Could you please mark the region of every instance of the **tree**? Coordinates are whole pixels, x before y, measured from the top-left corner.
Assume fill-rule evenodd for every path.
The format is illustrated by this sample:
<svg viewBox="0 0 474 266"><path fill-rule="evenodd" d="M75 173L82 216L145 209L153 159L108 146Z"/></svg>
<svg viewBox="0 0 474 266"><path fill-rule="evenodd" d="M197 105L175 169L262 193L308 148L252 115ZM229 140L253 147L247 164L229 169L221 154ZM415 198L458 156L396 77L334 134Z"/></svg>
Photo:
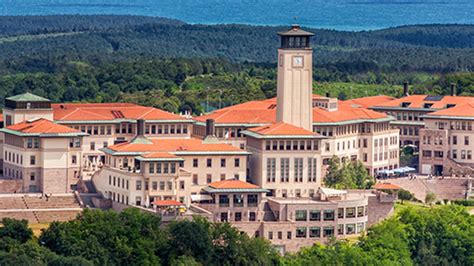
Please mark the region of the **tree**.
<svg viewBox="0 0 474 266"><path fill-rule="evenodd" d="M427 193L425 197L425 203L429 204L430 205L435 202L436 198L436 194L430 191L428 192Z"/></svg>
<svg viewBox="0 0 474 266"><path fill-rule="evenodd" d="M400 198L402 205L405 200L412 200L413 198L413 194L410 192L406 190L402 189L401 188L398 192L398 198L399 200Z"/></svg>
<svg viewBox="0 0 474 266"><path fill-rule="evenodd" d="M28 226L28 221L26 220L17 220L9 218L3 218L2 221L3 227L0 228L0 236L1 238L8 237L16 240L20 242L20 243L24 243L32 238L33 234L33 232Z"/></svg>
<svg viewBox="0 0 474 266"><path fill-rule="evenodd" d="M329 187L332 187L338 189L367 189L371 187L375 182L374 178L369 175L362 162L358 161L341 162L341 161L336 155L330 159L327 173L324 179L324 184Z"/></svg>

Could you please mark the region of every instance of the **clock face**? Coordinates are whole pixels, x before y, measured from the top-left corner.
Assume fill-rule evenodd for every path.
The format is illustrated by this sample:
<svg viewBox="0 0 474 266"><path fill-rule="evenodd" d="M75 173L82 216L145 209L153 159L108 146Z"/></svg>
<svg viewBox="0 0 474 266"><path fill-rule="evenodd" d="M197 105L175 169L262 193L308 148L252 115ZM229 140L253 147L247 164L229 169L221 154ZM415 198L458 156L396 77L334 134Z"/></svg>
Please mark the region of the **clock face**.
<svg viewBox="0 0 474 266"><path fill-rule="evenodd" d="M301 56L294 56L293 59L293 66L296 67L303 67L304 63L303 61L303 57Z"/></svg>

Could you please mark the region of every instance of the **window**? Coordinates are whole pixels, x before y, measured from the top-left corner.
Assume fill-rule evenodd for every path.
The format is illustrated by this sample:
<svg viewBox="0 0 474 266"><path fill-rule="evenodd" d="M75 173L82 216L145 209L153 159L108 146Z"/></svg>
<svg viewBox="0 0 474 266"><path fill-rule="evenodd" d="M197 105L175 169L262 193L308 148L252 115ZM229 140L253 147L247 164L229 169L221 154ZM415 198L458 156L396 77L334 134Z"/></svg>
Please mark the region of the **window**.
<svg viewBox="0 0 474 266"><path fill-rule="evenodd" d="M453 145L457 145L457 136L452 136L452 143Z"/></svg>
<svg viewBox="0 0 474 266"><path fill-rule="evenodd" d="M160 181L159 184L159 189L162 191L166 190L165 189L165 182L164 181Z"/></svg>
<svg viewBox="0 0 474 266"><path fill-rule="evenodd" d="M197 174L193 174L192 181L193 185L198 185L198 175Z"/></svg>
<svg viewBox="0 0 474 266"><path fill-rule="evenodd" d="M355 207L350 207L352 208L346 208L346 218L354 218L355 216Z"/></svg>
<svg viewBox="0 0 474 266"><path fill-rule="evenodd" d="M351 234L355 234L355 224L347 224L346 227L346 234L350 235Z"/></svg>
<svg viewBox="0 0 474 266"><path fill-rule="evenodd" d="M35 172L31 172L30 175L30 181L35 181Z"/></svg>
<svg viewBox="0 0 474 266"><path fill-rule="evenodd" d="M256 207L258 203L258 194L248 194L247 197L247 206L250 207Z"/></svg>
<svg viewBox="0 0 474 266"><path fill-rule="evenodd" d="M228 195L219 195L219 207L229 207L229 200Z"/></svg>
<svg viewBox="0 0 474 266"><path fill-rule="evenodd" d="M212 167L212 158L208 158L206 164L208 168Z"/></svg>
<svg viewBox="0 0 474 266"><path fill-rule="evenodd" d="M469 136L465 136L464 139L464 145L469 145Z"/></svg>
<svg viewBox="0 0 474 266"><path fill-rule="evenodd" d="M206 182L209 183L213 182L212 181L212 175L211 174L207 174L206 178Z"/></svg>
<svg viewBox="0 0 474 266"><path fill-rule="evenodd" d="M457 159L457 150L452 150L452 157L453 159Z"/></svg>
<svg viewBox="0 0 474 266"><path fill-rule="evenodd" d="M227 212L223 212L222 214L221 212L221 222L227 222L228 220L228 213Z"/></svg>
<svg viewBox="0 0 474 266"><path fill-rule="evenodd" d="M226 159L225 158L221 158L220 162L220 166L222 167L226 167Z"/></svg>
<svg viewBox="0 0 474 266"><path fill-rule="evenodd" d="M237 212L236 211L234 220L237 221L241 221L242 219L242 213L241 212Z"/></svg>
<svg viewBox="0 0 474 266"><path fill-rule="evenodd" d="M317 180L317 159L315 158L308 158L308 182L316 182Z"/></svg>
<svg viewBox="0 0 474 266"><path fill-rule="evenodd" d="M156 166L156 172L157 174L161 174L162 172L162 164L161 163L157 163Z"/></svg>
<svg viewBox="0 0 474 266"><path fill-rule="evenodd" d="M193 167L196 168L198 167L198 160L199 159L195 158L193 160Z"/></svg>
<svg viewBox="0 0 474 266"><path fill-rule="evenodd" d="M254 212L250 212L249 215L249 221L256 221L256 213Z"/></svg>
<svg viewBox="0 0 474 266"><path fill-rule="evenodd" d="M234 166L236 167L240 167L240 158L235 158L234 161Z"/></svg>
<svg viewBox="0 0 474 266"><path fill-rule="evenodd" d="M338 218L340 219L344 218L344 208L338 208Z"/></svg>
<svg viewBox="0 0 474 266"><path fill-rule="evenodd" d="M303 182L303 158L294 158L294 178L295 182Z"/></svg>
<svg viewBox="0 0 474 266"><path fill-rule="evenodd" d="M296 235L295 233L296 238L306 238L306 235L307 231L306 227L297 227L296 230Z"/></svg>
<svg viewBox="0 0 474 266"><path fill-rule="evenodd" d="M309 237L312 238L319 238L321 235L321 228L319 227L310 227L309 232Z"/></svg>
<svg viewBox="0 0 474 266"><path fill-rule="evenodd" d="M136 183L136 190L141 190L142 188L142 182L139 180L137 180Z"/></svg>
<svg viewBox="0 0 474 266"><path fill-rule="evenodd" d="M271 239L269 240L273 239L273 233L274 232L270 231L268 233L268 239Z"/></svg>
<svg viewBox="0 0 474 266"><path fill-rule="evenodd" d="M357 223L357 231L355 232L360 233L364 230L364 223Z"/></svg>
<svg viewBox="0 0 474 266"><path fill-rule="evenodd" d="M357 208L357 217L361 217L364 216L364 207L362 206L358 207Z"/></svg>
<svg viewBox="0 0 474 266"><path fill-rule="evenodd" d="M154 181L152 183L152 190L156 191L158 188L158 182Z"/></svg>
<svg viewBox="0 0 474 266"><path fill-rule="evenodd" d="M179 186L180 190L184 190L185 188L185 182L186 181L182 180L179 182Z"/></svg>
<svg viewBox="0 0 474 266"><path fill-rule="evenodd" d="M27 148L31 149L32 147L33 149L33 142L32 138L28 138L27 141Z"/></svg>
<svg viewBox="0 0 474 266"><path fill-rule="evenodd" d="M154 169L155 164L153 163L149 163L149 173L152 174L155 172Z"/></svg>
<svg viewBox="0 0 474 266"><path fill-rule="evenodd" d="M95 142L90 142L90 150L95 150Z"/></svg>
<svg viewBox="0 0 474 266"><path fill-rule="evenodd" d="M71 163L73 164L77 164L77 156L76 155L72 155L71 158Z"/></svg>
<svg viewBox="0 0 474 266"><path fill-rule="evenodd" d="M310 221L320 221L321 219L321 211L319 210L311 210L310 213Z"/></svg>
<svg viewBox="0 0 474 266"><path fill-rule="evenodd" d="M289 231L287 233L287 239L292 239L292 233L293 232Z"/></svg>
<svg viewBox="0 0 474 266"><path fill-rule="evenodd" d="M233 199L233 203L234 207L243 207L243 195L241 194L234 194Z"/></svg>
<svg viewBox="0 0 474 266"><path fill-rule="evenodd" d="M276 159L274 158L267 158L266 163L267 163L266 167L267 173L266 172L267 178L267 182L275 182L276 170Z"/></svg>
<svg viewBox="0 0 474 266"><path fill-rule="evenodd" d="M298 221L306 221L307 219L307 211L305 210L296 210L295 215L295 220Z"/></svg>
<svg viewBox="0 0 474 266"><path fill-rule="evenodd" d="M324 210L324 221L334 221L335 217L334 212L334 210Z"/></svg>
<svg viewBox="0 0 474 266"><path fill-rule="evenodd" d="M329 227L324 227L323 232L323 237L330 237L334 235L334 227L332 226L327 226Z"/></svg>
<svg viewBox="0 0 474 266"><path fill-rule="evenodd" d="M283 182L289 182L289 160L291 159L287 158L281 158L280 161L280 181Z"/></svg>
<svg viewBox="0 0 474 266"><path fill-rule="evenodd" d="M282 234L283 236L283 232L280 231L276 234L278 235L278 239L282 239L283 238Z"/></svg>
<svg viewBox="0 0 474 266"><path fill-rule="evenodd" d="M35 165L36 163L36 156L35 155L31 155L30 158L30 165Z"/></svg>
<svg viewBox="0 0 474 266"><path fill-rule="evenodd" d="M170 172L172 173L176 173L176 163L171 163L170 165L171 167Z"/></svg>
<svg viewBox="0 0 474 266"><path fill-rule="evenodd" d="M342 224L338 224L338 235L343 235L344 233L344 225Z"/></svg>

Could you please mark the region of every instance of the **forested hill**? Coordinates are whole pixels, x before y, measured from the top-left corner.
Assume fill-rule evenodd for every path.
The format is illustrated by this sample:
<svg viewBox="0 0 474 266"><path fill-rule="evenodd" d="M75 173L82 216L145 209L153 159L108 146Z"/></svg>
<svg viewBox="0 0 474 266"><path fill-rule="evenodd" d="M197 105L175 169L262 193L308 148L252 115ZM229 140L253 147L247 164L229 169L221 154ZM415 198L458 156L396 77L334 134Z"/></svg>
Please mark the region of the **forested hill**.
<svg viewBox="0 0 474 266"><path fill-rule="evenodd" d="M182 21L172 19L142 16L114 15L96 15L92 16L76 15L51 15L49 16L0 16L0 36L15 36L27 34L39 34L61 32L96 31L123 28L123 27L140 25L149 23L179 25L185 24Z"/></svg>
<svg viewBox="0 0 474 266"><path fill-rule="evenodd" d="M14 61L34 58L44 62L53 58L65 58L69 60L104 61L144 58L199 57L220 57L236 62L275 62L278 43L276 32L284 27L271 27L236 25L191 25L178 21L159 18L126 16L46 16L42 17L0 17L0 60L4 60L4 65L0 67L0 73L11 72ZM353 74L366 71L384 72L411 71L438 72L469 71L474 70L474 25L422 25L418 26L408 26L375 31L352 32L318 29L308 29L316 33L313 42L315 50L316 66L332 71L336 70ZM29 71L23 67L20 71ZM47 72L53 69L42 69Z"/></svg>

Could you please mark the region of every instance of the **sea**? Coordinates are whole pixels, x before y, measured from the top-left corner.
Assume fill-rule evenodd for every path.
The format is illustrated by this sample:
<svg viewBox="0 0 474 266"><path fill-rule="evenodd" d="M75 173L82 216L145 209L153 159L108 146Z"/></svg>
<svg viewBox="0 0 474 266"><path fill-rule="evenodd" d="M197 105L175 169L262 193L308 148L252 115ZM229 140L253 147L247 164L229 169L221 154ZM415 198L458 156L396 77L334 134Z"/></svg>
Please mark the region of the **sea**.
<svg viewBox="0 0 474 266"><path fill-rule="evenodd" d="M309 27L354 31L371 30L405 25L422 24L443 24L447 23L466 24L474 24L474 0L0 0L0 15L6 16L15 15L97 14L139 15L163 17L178 19L188 23L197 24L226 24L279 25L298 24Z"/></svg>

